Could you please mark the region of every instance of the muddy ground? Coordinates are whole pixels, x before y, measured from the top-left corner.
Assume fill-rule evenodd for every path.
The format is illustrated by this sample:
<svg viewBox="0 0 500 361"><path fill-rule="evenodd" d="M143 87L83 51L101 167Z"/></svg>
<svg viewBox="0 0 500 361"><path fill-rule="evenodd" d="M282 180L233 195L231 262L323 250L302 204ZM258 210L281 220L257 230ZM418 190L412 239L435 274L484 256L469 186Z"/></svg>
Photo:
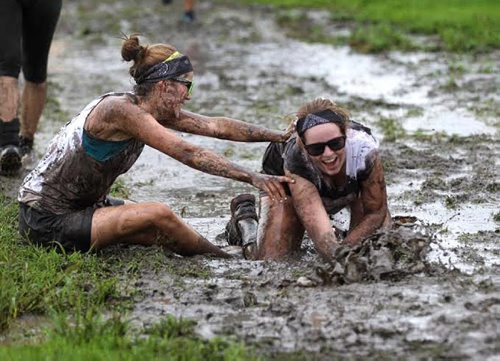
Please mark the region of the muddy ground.
<svg viewBox="0 0 500 361"><path fill-rule="evenodd" d="M49 65L50 97L37 138L36 153L39 158L54 132L91 100L104 92L126 90L133 86L120 55L120 32L144 34L146 42L170 42L194 60L196 91L186 109L210 115L226 115L275 128L286 128L286 117L304 102L319 96L328 96L350 109L352 118L371 127L380 140L386 173L390 208L393 215L415 215L423 223L433 242L425 260L430 268L414 274L378 280L371 278L351 283L323 282L317 271L325 268L307 240L299 257L282 262L222 261L198 257L186 259L165 253L156 248L114 247L103 252L101 257L115 257L126 265L121 279L124 292L133 296L135 306L127 316L137 328L157 322L167 313L197 321L196 331L204 337L227 336L255 347L266 358L329 360L333 358L444 359L494 360L500 357L500 296L498 91L498 52L476 56L395 52L377 56L356 54L346 47L304 43L288 37L286 30L276 26L275 17L279 12L260 7L249 8L204 1L197 5L198 21L192 25L180 24L181 1L167 8L159 1L89 1L82 3L66 1L53 46ZM258 193L250 186L196 172L148 148L128 174L121 178L132 199L139 201L154 200L165 202L214 243L228 219L230 199L241 192ZM207 146L252 169L258 169L265 144L241 144L182 134L192 142ZM341 31L323 12L307 12L308 19L324 26L326 32ZM12 194L21 177L14 179L0 178L3 192ZM333 220L339 227L347 227L345 213Z"/></svg>

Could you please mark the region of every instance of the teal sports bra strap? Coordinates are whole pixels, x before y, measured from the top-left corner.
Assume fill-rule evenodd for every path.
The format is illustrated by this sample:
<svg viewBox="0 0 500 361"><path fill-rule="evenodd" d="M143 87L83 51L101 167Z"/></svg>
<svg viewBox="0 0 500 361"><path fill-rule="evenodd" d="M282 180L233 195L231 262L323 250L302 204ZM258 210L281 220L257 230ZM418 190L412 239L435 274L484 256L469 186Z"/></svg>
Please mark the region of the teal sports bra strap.
<svg viewBox="0 0 500 361"><path fill-rule="evenodd" d="M105 162L113 157L118 154L128 146L132 140L114 141L101 140L96 138L92 136L84 129L83 131L82 140L83 147L87 155L100 162Z"/></svg>

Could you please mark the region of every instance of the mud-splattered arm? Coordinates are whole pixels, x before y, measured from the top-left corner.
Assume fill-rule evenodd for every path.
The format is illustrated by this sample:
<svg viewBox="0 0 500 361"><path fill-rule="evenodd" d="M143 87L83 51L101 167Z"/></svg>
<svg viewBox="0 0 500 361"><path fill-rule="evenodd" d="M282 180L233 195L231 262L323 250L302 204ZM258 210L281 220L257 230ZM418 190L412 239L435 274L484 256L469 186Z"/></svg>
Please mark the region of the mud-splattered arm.
<svg viewBox="0 0 500 361"><path fill-rule="evenodd" d="M167 127L180 131L222 139L245 142L258 142L269 141L282 142L288 139L293 132L293 125L291 125L284 131L273 130L260 126L252 124L236 119L225 117L210 117L186 111L181 111L179 119L168 121L164 123Z"/></svg>
<svg viewBox="0 0 500 361"><path fill-rule="evenodd" d="M286 196L285 192L280 182L293 182L293 179L285 176L271 176L251 171L231 162L226 158L214 152L190 143L177 136L174 132L164 127L154 118L148 113L137 110L130 109L128 115L128 119L121 124L131 136L189 166L193 168L210 174L224 177L248 183L270 194L272 198L280 200Z"/></svg>
<svg viewBox="0 0 500 361"><path fill-rule="evenodd" d="M368 178L361 183L361 199L363 206L364 216L356 226L350 230L345 240L348 245L354 245L373 233L382 226L385 219L388 214L387 198L385 182L381 158L377 155L374 161L374 166Z"/></svg>
<svg viewBox="0 0 500 361"><path fill-rule="evenodd" d="M313 243L318 253L326 260L331 261L334 257L335 251L339 246L338 242L328 216L316 187L309 181L297 175L293 174L286 170L284 174L295 178L295 183L289 185L295 209L301 221Z"/></svg>

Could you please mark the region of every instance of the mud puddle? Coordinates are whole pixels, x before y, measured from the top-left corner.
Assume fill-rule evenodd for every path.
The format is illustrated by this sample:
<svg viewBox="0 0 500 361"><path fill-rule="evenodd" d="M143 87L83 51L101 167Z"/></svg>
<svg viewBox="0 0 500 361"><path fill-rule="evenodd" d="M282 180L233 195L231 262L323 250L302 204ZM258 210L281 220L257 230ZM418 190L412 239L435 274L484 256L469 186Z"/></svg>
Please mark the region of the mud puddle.
<svg viewBox="0 0 500 361"><path fill-rule="evenodd" d="M397 279L368 279L346 284L318 282L316 267L328 268L319 261L310 243L305 241L301 257L284 262L253 262L242 259L223 261L198 257L187 259L165 254L157 248L117 247L103 253L141 261L137 276L123 279L123 286L138 290L136 305L128 316L139 328L170 314L195 320L199 334L208 337L222 335L247 342L268 358L291 352L299 359L330 359L335 356L348 357L491 359L500 353L500 289L498 139L498 95L493 90L499 86L497 54L458 58L444 54L389 54L385 56L356 55L347 48L305 43L291 39L275 24L272 14L264 9L228 7L209 1L199 3L199 22L190 28L179 23L180 3L169 9L152 0L143 2L141 9L131 1L66 4L50 60L51 102L44 116L35 149L40 157L53 133L91 100L104 92L131 89L126 63L121 62L119 33L142 32L150 42L168 41L192 57L195 68L195 95L185 109L209 115L226 115L275 128L286 128L286 115L316 96L329 96L351 109L353 118L371 127L381 142L387 178L390 209L393 215L414 215L423 221L438 241L431 245L425 260L443 272L420 272ZM258 193L246 185L194 171L148 147L134 167L121 179L136 201L155 200L165 202L214 243L228 220L230 199L242 192ZM242 165L258 170L265 144L240 144L189 135L181 135L190 141L213 149ZM394 141L388 141L391 129L399 135ZM462 73L456 73L454 64L461 64ZM343 220L337 220L342 228L348 227Z"/></svg>

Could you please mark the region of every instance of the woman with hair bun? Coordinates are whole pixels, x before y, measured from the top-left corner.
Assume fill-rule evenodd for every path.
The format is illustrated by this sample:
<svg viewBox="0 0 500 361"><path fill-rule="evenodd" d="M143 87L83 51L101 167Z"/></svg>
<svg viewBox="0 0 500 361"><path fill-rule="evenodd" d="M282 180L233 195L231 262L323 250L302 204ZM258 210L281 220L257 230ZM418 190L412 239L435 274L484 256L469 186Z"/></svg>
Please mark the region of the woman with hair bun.
<svg viewBox="0 0 500 361"><path fill-rule="evenodd" d="M111 199L107 195L116 178L129 170L141 153L146 144L191 167L207 173L249 183L279 200L286 197L281 182L293 182L289 177L260 174L241 167L213 152L183 140L173 130L236 141L249 142L268 141L283 142L293 133L291 129L284 132L271 130L226 117L209 117L182 110L183 104L191 99L193 80L193 69L188 57L179 53L173 46L166 44L141 45L136 35L125 37L121 52L123 60L133 61L129 71L136 83L132 92L105 94L90 103L64 127L52 141L45 156L31 173L24 180L19 192L21 234L36 244L57 245L68 251L98 249L117 243L132 243L146 245L158 244L181 255L210 254L227 258L227 253L211 243L188 225L166 205L154 202L131 204Z"/></svg>
<svg viewBox="0 0 500 361"><path fill-rule="evenodd" d="M391 218L388 208L384 175L377 142L371 134L370 129L350 120L347 111L328 99L318 98L302 106L297 112L296 133L285 143L271 143L264 154L262 166L264 174L289 176L296 181L285 185L286 193L291 196L281 202L271 202L270 195L265 192L260 193L260 217L258 218L255 209L255 197L250 194L241 194L231 201L231 219L226 228L226 234L230 244L243 246L244 256L255 259L277 259L291 254L299 249L306 230L320 256L327 260L333 260L341 245L353 246L380 228L390 227ZM344 208L350 209L350 225L344 240L340 239L340 232L331 226L329 217Z"/></svg>

